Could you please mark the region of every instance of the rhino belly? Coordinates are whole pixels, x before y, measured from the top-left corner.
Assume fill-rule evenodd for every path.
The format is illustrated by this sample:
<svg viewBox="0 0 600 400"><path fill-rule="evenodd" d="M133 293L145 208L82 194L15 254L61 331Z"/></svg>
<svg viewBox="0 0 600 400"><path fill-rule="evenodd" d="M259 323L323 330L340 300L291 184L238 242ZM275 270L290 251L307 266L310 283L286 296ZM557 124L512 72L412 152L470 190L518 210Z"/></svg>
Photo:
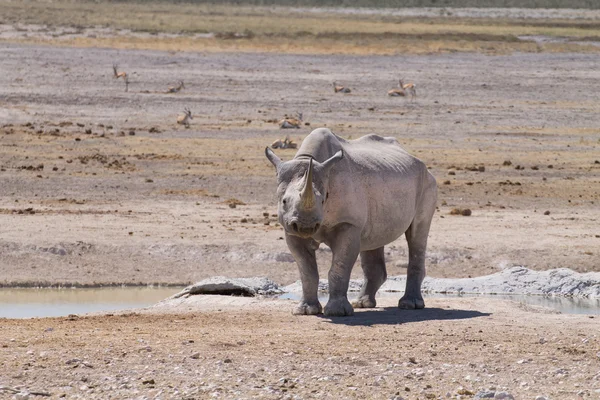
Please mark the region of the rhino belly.
<svg viewBox="0 0 600 400"><path fill-rule="evenodd" d="M369 216L361 237L361 251L374 249L386 245L400 237L410 227L415 215L416 204L415 199L416 197L412 190L384 190L369 198Z"/></svg>

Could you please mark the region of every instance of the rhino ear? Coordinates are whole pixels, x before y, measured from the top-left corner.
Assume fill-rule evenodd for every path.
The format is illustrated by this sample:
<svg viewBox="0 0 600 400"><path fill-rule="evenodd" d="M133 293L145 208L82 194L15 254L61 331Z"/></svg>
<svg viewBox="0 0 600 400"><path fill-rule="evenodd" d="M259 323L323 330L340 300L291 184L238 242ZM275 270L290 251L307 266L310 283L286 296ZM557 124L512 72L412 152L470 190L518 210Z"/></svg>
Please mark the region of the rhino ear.
<svg viewBox="0 0 600 400"><path fill-rule="evenodd" d="M324 161L321 165L322 170L326 173L328 173L331 168L340 160L343 159L343 152L344 151L340 150L339 151L335 153L332 157Z"/></svg>
<svg viewBox="0 0 600 400"><path fill-rule="evenodd" d="M283 161L277 156L275 154L269 147L265 147L265 154L271 163L275 166L276 170L278 170L280 165Z"/></svg>

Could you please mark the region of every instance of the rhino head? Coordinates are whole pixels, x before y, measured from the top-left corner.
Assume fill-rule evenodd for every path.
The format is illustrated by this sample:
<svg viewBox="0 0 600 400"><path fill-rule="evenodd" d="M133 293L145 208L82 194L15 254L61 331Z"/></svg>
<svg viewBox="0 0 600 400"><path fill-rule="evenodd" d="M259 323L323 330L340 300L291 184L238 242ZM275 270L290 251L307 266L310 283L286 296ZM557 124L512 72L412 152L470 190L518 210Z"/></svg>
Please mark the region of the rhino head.
<svg viewBox="0 0 600 400"><path fill-rule="evenodd" d="M266 156L276 169L278 184L277 194L278 198L278 217L280 223L288 234L306 238L310 237L317 232L323 222L323 208L328 195L327 191L329 172L336 163L344 157L341 150L321 164L310 157L298 158L284 162L267 147L265 151Z"/></svg>

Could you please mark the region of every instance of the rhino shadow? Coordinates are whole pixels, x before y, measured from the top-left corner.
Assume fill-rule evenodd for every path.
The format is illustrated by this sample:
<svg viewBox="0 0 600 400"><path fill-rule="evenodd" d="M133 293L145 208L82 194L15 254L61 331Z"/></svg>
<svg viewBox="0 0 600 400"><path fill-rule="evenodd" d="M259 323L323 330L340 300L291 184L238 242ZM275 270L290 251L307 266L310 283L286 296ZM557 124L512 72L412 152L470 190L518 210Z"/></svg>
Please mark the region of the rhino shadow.
<svg viewBox="0 0 600 400"><path fill-rule="evenodd" d="M417 322L441 320L456 320L490 316L492 314L471 310L465 310L434 308L427 308L419 310L403 310L396 307L385 307L371 310L355 310L355 315L348 317L321 317L331 323L352 326L392 325L398 325Z"/></svg>

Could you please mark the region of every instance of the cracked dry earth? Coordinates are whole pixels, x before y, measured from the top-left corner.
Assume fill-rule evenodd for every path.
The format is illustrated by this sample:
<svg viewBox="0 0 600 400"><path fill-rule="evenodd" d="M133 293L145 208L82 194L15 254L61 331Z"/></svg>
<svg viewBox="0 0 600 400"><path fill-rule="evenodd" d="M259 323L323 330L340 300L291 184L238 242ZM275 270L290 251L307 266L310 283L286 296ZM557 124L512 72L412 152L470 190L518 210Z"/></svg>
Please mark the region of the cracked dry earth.
<svg viewBox="0 0 600 400"><path fill-rule="evenodd" d="M561 315L548 310L507 301L471 298L446 300L430 299L426 309L419 311L398 310L393 299L385 298L377 309L357 310L356 316L331 319L320 317L295 317L290 314L292 301L211 296L194 296L182 307L163 312L143 310L139 312L94 316L2 321L0 375L6 387L51 393L51 398L110 399L149 399L162 398L195 399L221 398L236 399L295 399L328 398L416 399L467 398L491 393L499 398L533 399L543 396L554 399L598 398L600 394L600 347L598 318L582 315Z"/></svg>

